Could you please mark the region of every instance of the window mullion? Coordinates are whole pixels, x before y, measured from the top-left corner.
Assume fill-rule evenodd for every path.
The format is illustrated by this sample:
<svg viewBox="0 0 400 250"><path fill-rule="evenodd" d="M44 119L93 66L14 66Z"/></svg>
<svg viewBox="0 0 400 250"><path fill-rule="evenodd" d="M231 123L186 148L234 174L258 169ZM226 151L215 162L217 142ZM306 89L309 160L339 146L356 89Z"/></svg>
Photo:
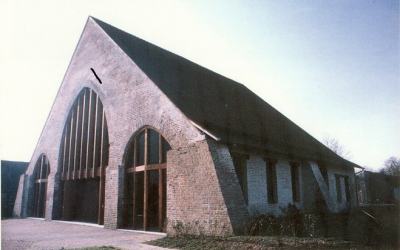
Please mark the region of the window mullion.
<svg viewBox="0 0 400 250"><path fill-rule="evenodd" d="M147 166L148 164L149 151L148 134L148 129L145 129L144 140L144 165Z"/></svg>
<svg viewBox="0 0 400 250"><path fill-rule="evenodd" d="M162 159L163 155L163 145L162 138L161 134L158 134L159 148L159 164L163 164L162 163L164 159Z"/></svg>
<svg viewBox="0 0 400 250"><path fill-rule="evenodd" d="M138 137L135 137L133 141L134 145L133 147L134 147L133 153L134 153L133 165L135 168L138 164L138 147L137 143L138 145L137 141ZM127 167L129 167L128 165Z"/></svg>

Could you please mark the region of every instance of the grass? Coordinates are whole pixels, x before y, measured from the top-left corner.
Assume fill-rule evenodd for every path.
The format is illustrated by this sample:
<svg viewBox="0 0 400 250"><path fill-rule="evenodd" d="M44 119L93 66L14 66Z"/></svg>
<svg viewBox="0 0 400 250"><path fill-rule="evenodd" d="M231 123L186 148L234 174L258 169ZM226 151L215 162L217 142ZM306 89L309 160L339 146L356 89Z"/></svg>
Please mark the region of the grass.
<svg viewBox="0 0 400 250"><path fill-rule="evenodd" d="M244 236L222 237L206 237L187 236L183 237L167 237L151 241L145 242L147 244L167 248L172 248L185 250L198 249L212 249L216 250L223 249L281 249L354 249L373 249L372 247L364 246L358 246L348 241L341 240L330 238L313 238L315 239L305 238L281 237L279 242L277 241L277 237L271 236Z"/></svg>

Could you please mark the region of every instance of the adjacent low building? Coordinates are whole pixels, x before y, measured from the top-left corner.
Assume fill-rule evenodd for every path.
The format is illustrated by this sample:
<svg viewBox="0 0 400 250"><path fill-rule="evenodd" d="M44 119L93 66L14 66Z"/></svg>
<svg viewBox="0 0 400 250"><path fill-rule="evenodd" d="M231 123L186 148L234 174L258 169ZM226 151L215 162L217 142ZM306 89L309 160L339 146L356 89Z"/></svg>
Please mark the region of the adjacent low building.
<svg viewBox="0 0 400 250"><path fill-rule="evenodd" d="M237 234L253 215L273 213L280 214L280 208L292 203L303 210L339 212L357 205L354 168L358 166L338 156L244 86L174 54L122 31L94 18L89 17L32 157L28 170L21 178L14 212L22 217L31 216L54 220L82 221L100 224L109 229L123 228L148 231L166 231L172 233L176 224L197 223L206 234Z"/></svg>
<svg viewBox="0 0 400 250"><path fill-rule="evenodd" d="M368 171L361 171L356 174L357 186L358 198L359 204L365 205L380 204L398 204L399 198L400 176L394 176Z"/></svg>
<svg viewBox="0 0 400 250"><path fill-rule="evenodd" d="M1 160L1 218L9 218L13 216L13 210L17 192L18 188L18 184L20 176L26 171L29 163L27 162L21 162L13 161Z"/></svg>

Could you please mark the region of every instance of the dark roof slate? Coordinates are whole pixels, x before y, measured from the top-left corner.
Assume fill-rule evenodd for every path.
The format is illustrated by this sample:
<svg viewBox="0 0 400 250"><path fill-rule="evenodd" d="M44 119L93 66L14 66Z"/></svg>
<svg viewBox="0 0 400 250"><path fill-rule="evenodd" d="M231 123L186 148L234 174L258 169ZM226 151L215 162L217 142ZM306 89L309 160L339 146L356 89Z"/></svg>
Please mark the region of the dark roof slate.
<svg viewBox="0 0 400 250"><path fill-rule="evenodd" d="M186 59L127 33L97 19L93 19L107 34L135 63L163 92L188 118L198 125L223 141L228 143L237 144L296 155L302 155L316 159L320 159L328 157L338 160L338 156L267 103L243 85L209 70Z"/></svg>

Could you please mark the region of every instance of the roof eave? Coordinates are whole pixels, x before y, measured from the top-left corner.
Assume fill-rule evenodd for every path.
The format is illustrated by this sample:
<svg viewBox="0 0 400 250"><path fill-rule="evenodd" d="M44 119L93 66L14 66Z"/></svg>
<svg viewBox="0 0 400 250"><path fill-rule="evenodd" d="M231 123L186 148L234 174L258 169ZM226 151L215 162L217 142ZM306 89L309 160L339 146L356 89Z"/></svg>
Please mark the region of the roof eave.
<svg viewBox="0 0 400 250"><path fill-rule="evenodd" d="M191 120L189 120L192 125L193 125L198 129L205 134L209 136L216 141L221 141L221 138L218 137L214 135L210 132L203 128L199 125Z"/></svg>

